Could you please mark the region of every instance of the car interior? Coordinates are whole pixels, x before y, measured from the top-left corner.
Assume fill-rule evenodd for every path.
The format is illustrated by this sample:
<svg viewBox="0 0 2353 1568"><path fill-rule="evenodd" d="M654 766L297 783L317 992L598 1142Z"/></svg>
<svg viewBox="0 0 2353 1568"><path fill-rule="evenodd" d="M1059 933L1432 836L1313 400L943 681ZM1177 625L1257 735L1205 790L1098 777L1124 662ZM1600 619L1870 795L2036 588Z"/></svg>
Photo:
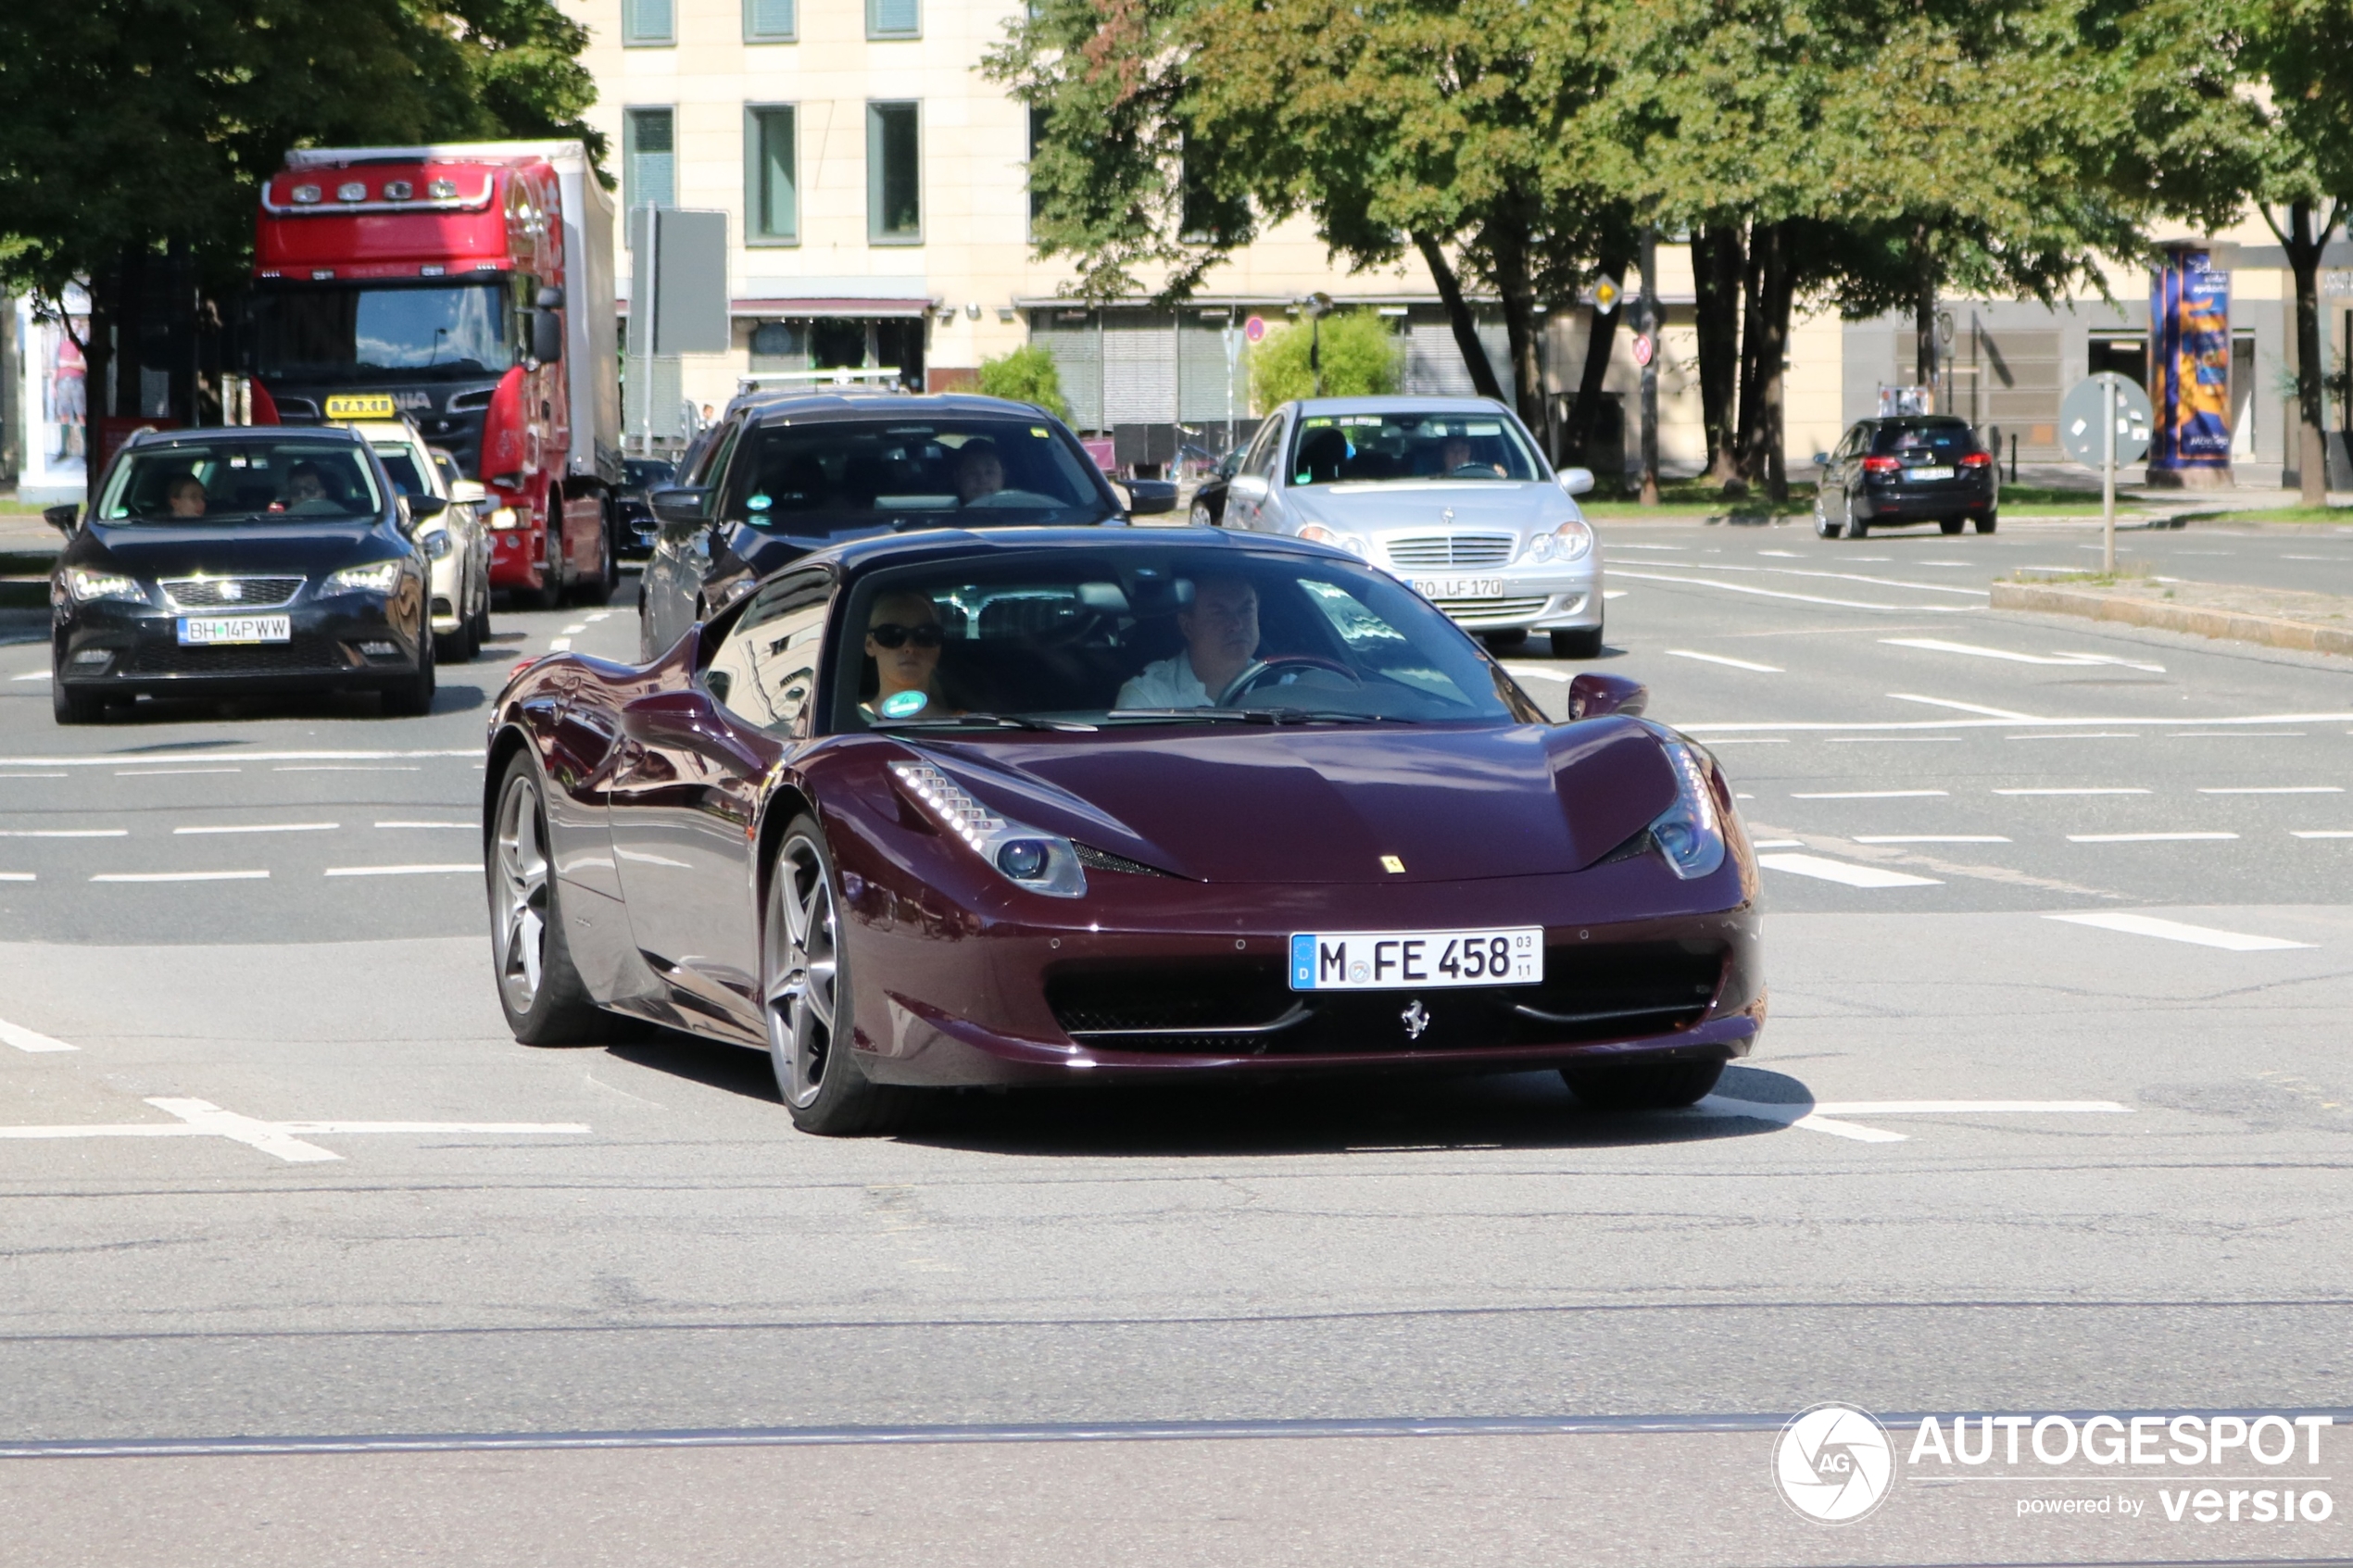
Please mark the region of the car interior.
<svg viewBox="0 0 2353 1568"><path fill-rule="evenodd" d="M958 427L934 421L905 426L848 427L838 424L761 429L756 451L734 466L726 511L794 534L871 529L895 515L982 510L1007 514L988 521L1038 522L1091 518L1103 505L1073 454L1044 427L1008 421L973 421Z"/></svg>
<svg viewBox="0 0 2353 1568"><path fill-rule="evenodd" d="M355 453L346 447L316 444L276 445L242 443L219 448L176 446L132 454L126 460L126 470L102 510L107 520L172 521L175 489L186 499L185 481L192 478L203 487L204 517L305 516L349 515L375 511L374 489Z"/></svg>
<svg viewBox="0 0 2353 1568"><path fill-rule="evenodd" d="M1497 419L1341 416L1312 416L1303 420L1294 446L1289 482L1294 485L1441 479L1531 479L1538 477L1518 443Z"/></svg>

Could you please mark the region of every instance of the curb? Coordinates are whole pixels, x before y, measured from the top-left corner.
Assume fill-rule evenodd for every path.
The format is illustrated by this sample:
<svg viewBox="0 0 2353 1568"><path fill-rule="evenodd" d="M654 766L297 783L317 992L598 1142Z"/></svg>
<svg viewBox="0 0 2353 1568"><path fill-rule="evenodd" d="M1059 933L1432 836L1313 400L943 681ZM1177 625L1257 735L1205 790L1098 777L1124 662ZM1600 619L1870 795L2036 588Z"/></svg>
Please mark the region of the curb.
<svg viewBox="0 0 2353 1568"><path fill-rule="evenodd" d="M1990 608L2070 615L2293 649L2353 656L2353 627L2333 627L2288 619L2045 585L1997 582L1993 584Z"/></svg>

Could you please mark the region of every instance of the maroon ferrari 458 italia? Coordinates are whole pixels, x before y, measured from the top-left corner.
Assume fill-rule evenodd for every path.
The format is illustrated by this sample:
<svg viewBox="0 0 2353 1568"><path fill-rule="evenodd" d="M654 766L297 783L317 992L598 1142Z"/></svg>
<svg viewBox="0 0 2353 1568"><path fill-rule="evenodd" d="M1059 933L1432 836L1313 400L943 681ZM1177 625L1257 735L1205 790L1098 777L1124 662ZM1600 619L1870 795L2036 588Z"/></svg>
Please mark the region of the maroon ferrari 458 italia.
<svg viewBox="0 0 2353 1568"><path fill-rule="evenodd" d="M1218 530L924 530L846 544L806 557L754 585L642 668L557 654L521 671L497 699L489 734L484 843L500 1002L522 1041L592 1040L611 1012L765 1050L798 1125L829 1135L885 1128L924 1087L1229 1075L1557 1070L1590 1106L1635 1109L1691 1103L1755 1043L1765 1016L1755 861L1712 757L1642 712L1642 687L1616 676L1579 676L1567 721L1553 722L1475 641L1404 584L1336 549Z"/></svg>

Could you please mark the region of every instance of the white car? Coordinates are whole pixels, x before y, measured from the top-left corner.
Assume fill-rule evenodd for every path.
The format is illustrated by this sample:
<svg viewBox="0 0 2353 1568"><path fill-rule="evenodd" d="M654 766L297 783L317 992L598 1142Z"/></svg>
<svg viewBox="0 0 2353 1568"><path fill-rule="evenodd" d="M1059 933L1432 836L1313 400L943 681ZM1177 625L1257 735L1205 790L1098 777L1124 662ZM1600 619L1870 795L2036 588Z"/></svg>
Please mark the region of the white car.
<svg viewBox="0 0 2353 1568"><path fill-rule="evenodd" d="M481 515L489 493L478 483L461 479L447 457L430 448L414 427L404 421L353 421L351 426L368 440L397 488L405 495L435 496L449 502L446 508L419 525L416 537L431 561L431 620L438 660L459 663L474 658L490 633L490 536Z"/></svg>
<svg viewBox="0 0 2353 1568"><path fill-rule="evenodd" d="M1603 571L1598 540L1572 497L1592 489L1593 475L1583 468L1553 471L1515 414L1498 403L1480 398L1386 396L1303 400L1280 407L1262 426L1227 482L1223 525L1307 538L1344 548L1408 583L1453 619L1497 646L1514 646L1532 632L1547 633L1556 656L1582 659L1600 654L1604 629Z"/></svg>

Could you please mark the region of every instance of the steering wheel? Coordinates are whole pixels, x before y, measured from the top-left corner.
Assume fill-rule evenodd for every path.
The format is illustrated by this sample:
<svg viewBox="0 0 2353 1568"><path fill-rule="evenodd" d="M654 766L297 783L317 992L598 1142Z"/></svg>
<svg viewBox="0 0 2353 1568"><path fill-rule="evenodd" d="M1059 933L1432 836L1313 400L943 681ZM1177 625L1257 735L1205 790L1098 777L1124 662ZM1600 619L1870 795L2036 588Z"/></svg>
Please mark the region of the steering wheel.
<svg viewBox="0 0 2353 1568"><path fill-rule="evenodd" d="M1346 665L1337 660L1308 654L1283 654L1254 661L1243 669L1218 695L1215 706L1227 707L1265 682L1268 676L1297 667L1313 667L1340 675L1354 686L1364 686L1363 679Z"/></svg>
<svg viewBox="0 0 2353 1568"><path fill-rule="evenodd" d="M1448 471L1447 477L1475 477L1491 479L1497 477L1494 466L1488 463L1473 461L1457 465Z"/></svg>

